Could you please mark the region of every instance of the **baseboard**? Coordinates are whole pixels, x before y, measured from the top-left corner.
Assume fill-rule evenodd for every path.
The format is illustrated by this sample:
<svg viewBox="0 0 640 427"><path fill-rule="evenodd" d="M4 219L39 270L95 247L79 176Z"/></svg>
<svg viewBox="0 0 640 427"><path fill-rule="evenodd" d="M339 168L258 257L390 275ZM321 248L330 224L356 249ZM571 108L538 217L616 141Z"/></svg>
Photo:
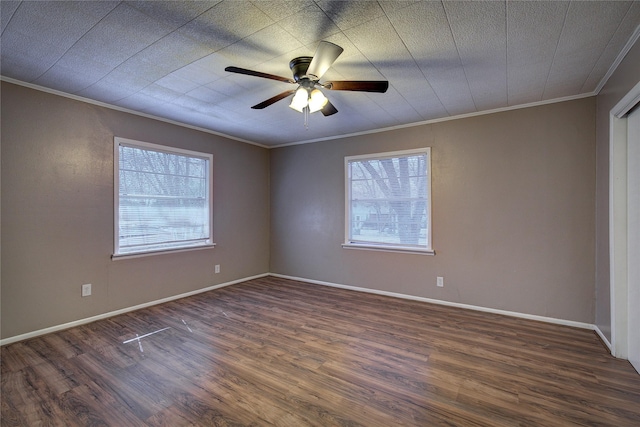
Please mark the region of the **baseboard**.
<svg viewBox="0 0 640 427"><path fill-rule="evenodd" d="M612 345L597 325L594 325L594 330L602 341L606 346L611 354L613 354L612 351Z"/></svg>
<svg viewBox="0 0 640 427"><path fill-rule="evenodd" d="M430 303L502 315L585 329L594 330L611 351L611 344L596 325L580 322L503 310L446 301L410 295L334 283L274 273L264 273L262 274L240 279L157 300L70 322L11 337L0 340L0 346L9 344L31 338L85 324L133 311L183 298L221 288L254 279L270 276L299 281L314 284L362 292Z"/></svg>
<svg viewBox="0 0 640 427"><path fill-rule="evenodd" d="M113 311L90 317L46 328L0 340L0 346L2 346L31 338L50 333L55 332L89 323L129 312L175 300L206 292L243 282L254 279L265 277L270 273L264 273L257 275L219 284L196 290L141 304Z"/></svg>
<svg viewBox="0 0 640 427"><path fill-rule="evenodd" d="M497 314L537 321L592 330L596 330L599 335L603 337L595 325L581 322L516 312L489 308L428 298L392 292L371 289L327 282L285 275L272 273L271 276L310 283L355 291L406 299L435 304L460 308Z"/></svg>

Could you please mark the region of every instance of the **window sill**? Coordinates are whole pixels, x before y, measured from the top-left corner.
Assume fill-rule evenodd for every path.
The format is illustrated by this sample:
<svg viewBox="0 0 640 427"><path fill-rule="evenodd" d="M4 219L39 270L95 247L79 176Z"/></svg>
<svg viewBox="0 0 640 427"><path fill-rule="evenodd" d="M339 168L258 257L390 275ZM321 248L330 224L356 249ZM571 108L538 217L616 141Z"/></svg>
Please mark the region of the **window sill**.
<svg viewBox="0 0 640 427"><path fill-rule="evenodd" d="M407 253L423 255L435 255L435 251L432 249L424 249L404 247L391 246L381 245L367 244L357 243L345 243L341 245L345 249L357 249L361 250L382 251L388 252Z"/></svg>
<svg viewBox="0 0 640 427"><path fill-rule="evenodd" d="M141 252L121 254L113 254L111 258L114 261L151 256L167 254L200 250L209 249L214 248L217 244L213 243L205 245L183 248L170 249L162 250L157 250L145 252Z"/></svg>

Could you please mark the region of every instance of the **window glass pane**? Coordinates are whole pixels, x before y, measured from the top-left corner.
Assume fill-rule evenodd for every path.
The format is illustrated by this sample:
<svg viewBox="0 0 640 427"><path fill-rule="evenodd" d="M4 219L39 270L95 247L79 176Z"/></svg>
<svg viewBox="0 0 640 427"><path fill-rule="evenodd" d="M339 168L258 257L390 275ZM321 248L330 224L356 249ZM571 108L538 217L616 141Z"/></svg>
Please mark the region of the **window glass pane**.
<svg viewBox="0 0 640 427"><path fill-rule="evenodd" d="M355 243L386 245L430 249L429 229L428 182L428 152L407 155L371 156L348 160L347 165L349 198L348 203L348 242Z"/></svg>
<svg viewBox="0 0 640 427"><path fill-rule="evenodd" d="M119 168L118 181L118 233L116 245L116 254L122 254L199 246L211 243L211 223L209 192L210 185L209 166L210 159L162 150L157 150L147 147L137 147L128 145L118 145Z"/></svg>

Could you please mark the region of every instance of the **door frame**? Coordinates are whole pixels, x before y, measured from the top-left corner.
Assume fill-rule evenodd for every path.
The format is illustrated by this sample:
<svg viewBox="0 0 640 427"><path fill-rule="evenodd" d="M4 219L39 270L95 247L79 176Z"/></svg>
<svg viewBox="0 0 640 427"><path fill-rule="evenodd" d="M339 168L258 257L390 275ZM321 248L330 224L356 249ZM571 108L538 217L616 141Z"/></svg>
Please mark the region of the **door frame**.
<svg viewBox="0 0 640 427"><path fill-rule="evenodd" d="M628 359L628 308L627 304L628 284L627 207L627 120L625 116L634 106L640 102L640 81L610 110L609 178L609 228L611 323L611 349L612 355L619 358Z"/></svg>

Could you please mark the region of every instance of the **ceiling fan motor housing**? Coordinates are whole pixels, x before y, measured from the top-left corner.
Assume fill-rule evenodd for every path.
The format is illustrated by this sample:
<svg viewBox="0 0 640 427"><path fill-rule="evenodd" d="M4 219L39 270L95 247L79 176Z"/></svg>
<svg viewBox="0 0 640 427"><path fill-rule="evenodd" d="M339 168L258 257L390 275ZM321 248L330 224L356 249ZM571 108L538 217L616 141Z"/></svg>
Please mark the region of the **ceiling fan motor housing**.
<svg viewBox="0 0 640 427"><path fill-rule="evenodd" d="M306 75L308 69L313 57L304 56L302 57L295 58L291 60L289 66L292 71L295 82L302 84L304 80L310 80L309 78L303 79Z"/></svg>

